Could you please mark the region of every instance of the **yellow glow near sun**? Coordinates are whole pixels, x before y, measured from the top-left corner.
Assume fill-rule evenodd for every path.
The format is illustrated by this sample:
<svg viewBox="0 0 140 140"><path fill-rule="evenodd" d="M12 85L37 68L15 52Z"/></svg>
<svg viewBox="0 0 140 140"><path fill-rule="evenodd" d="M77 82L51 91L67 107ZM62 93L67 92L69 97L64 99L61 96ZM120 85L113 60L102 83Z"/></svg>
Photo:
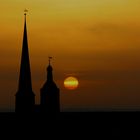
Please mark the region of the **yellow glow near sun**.
<svg viewBox="0 0 140 140"><path fill-rule="evenodd" d="M77 88L79 84L78 80L74 77L69 77L65 79L64 82L64 87L70 90L73 90Z"/></svg>

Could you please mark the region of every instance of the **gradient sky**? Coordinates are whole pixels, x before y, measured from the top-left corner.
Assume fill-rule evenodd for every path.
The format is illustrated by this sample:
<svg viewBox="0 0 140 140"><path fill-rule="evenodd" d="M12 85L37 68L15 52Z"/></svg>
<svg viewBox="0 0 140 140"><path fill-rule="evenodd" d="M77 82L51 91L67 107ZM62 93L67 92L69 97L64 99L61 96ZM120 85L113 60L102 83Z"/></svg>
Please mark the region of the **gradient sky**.
<svg viewBox="0 0 140 140"><path fill-rule="evenodd" d="M27 19L29 48L31 65L33 89L36 95L36 102L39 103L40 90L46 79L46 68L48 64L48 56L53 56L52 64L54 69L54 78L61 91L61 110L77 110L84 109L82 110L107 109L140 109L140 27L140 0L0 0L0 10L1 14L0 27L0 108L1 110L14 108L15 98L16 90L17 92L20 63L21 51L23 35L24 19L23 12L25 8L29 10ZM69 91L64 88L63 83L64 79L68 76L74 76L78 78L80 83L79 88L73 91Z"/></svg>

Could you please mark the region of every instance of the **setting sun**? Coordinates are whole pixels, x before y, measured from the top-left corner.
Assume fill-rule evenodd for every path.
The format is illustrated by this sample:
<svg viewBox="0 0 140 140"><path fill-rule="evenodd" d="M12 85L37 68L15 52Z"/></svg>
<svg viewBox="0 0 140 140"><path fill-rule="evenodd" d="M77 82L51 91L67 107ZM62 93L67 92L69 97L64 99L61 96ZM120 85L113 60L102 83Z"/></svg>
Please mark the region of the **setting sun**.
<svg viewBox="0 0 140 140"><path fill-rule="evenodd" d="M78 80L74 77L69 77L64 80L64 84L65 88L70 89L68 90L73 90L77 88L79 84Z"/></svg>

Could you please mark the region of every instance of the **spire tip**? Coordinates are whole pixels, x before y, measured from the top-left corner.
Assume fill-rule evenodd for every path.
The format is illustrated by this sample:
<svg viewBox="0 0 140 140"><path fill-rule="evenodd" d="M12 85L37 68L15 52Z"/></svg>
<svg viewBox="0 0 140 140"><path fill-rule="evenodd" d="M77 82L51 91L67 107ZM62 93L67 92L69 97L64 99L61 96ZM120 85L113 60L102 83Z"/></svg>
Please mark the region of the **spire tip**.
<svg viewBox="0 0 140 140"><path fill-rule="evenodd" d="M26 16L28 11L26 8L24 11L24 15Z"/></svg>
<svg viewBox="0 0 140 140"><path fill-rule="evenodd" d="M49 65L50 65L52 57L49 57Z"/></svg>

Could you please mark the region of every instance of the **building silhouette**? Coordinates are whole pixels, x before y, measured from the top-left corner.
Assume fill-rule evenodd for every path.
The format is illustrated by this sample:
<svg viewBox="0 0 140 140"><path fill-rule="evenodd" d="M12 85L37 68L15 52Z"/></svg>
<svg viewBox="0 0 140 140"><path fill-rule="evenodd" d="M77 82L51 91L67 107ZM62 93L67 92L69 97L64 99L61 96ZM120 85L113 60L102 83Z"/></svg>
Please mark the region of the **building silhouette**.
<svg viewBox="0 0 140 140"><path fill-rule="evenodd" d="M47 68L47 80L43 86L40 91L41 95L41 103L40 108L41 106L41 112L49 112L56 113L60 111L59 95L59 90L56 85L54 81L53 80L53 72L52 74L53 69L51 65L50 66L50 62L51 56L49 59L49 66Z"/></svg>
<svg viewBox="0 0 140 140"><path fill-rule="evenodd" d="M39 112L46 113L48 112L53 113L58 112L60 111L59 94L59 90L53 80L53 75L52 73L53 69L51 65L50 66L50 61L51 57L49 57L49 65L47 69L47 80L44 85L41 89L40 91L41 93L41 101L40 105L35 105L35 95L32 89L31 71L30 68L29 52L28 45L27 29L26 22L26 13L23 15L25 15L24 32L23 37L22 54L21 59L20 72L19 79L18 90L15 96L16 96L15 105L15 112L20 113L28 113Z"/></svg>
<svg viewBox="0 0 140 140"><path fill-rule="evenodd" d="M25 12L25 16L24 31L23 37L22 54L21 59L20 72L19 81L18 90L16 94L16 98L15 111L18 112L33 112L34 110L35 99L35 95L32 90L32 83L31 79L30 62L29 57L28 42L27 33L26 18L26 14Z"/></svg>

